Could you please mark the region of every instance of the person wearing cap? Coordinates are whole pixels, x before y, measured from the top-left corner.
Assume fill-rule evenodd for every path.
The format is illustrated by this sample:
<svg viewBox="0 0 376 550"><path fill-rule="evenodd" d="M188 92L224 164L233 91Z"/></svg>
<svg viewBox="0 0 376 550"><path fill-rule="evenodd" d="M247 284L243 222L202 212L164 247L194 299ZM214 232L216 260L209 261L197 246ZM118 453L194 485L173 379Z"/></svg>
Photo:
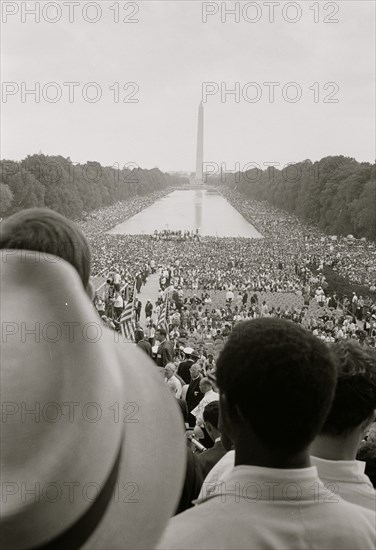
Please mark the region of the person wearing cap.
<svg viewBox="0 0 376 550"><path fill-rule="evenodd" d="M217 362L217 378L220 395L221 430L233 443L235 451L235 466L215 493L201 504L171 519L159 545L162 550L191 548L210 549L311 549L374 549L376 533L374 513L342 499L323 484L310 460L310 446L324 423L334 397L336 382L336 361L329 347L295 323L273 318L258 318L235 326Z"/></svg>
<svg viewBox="0 0 376 550"><path fill-rule="evenodd" d="M182 425L174 399L156 372L147 356L134 346L114 342L113 333L100 323L77 270L66 261L50 254L45 258L26 257L23 250L2 250L0 262L2 321L12 320L3 343L0 387L2 404L8 403L1 420L1 467L2 499L0 511L0 548L27 550L34 548L80 548L84 550L155 548L168 520L176 508L181 491L185 469L186 447ZM27 332L26 338L21 329L22 325Z"/></svg>

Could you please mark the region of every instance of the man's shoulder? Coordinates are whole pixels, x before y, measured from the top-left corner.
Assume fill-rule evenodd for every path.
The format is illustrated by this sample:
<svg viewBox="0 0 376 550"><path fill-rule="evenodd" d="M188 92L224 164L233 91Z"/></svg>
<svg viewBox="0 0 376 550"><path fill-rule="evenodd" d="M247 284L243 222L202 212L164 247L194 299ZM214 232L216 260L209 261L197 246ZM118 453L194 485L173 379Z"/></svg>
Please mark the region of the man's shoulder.
<svg viewBox="0 0 376 550"><path fill-rule="evenodd" d="M151 356L152 352L152 348L150 343L144 340L137 343L138 346Z"/></svg>
<svg viewBox="0 0 376 550"><path fill-rule="evenodd" d="M209 548L209 545L205 546L205 540L207 537L207 531L205 532L205 525L206 519L210 524L214 521L211 515L212 507L205 504L193 507L187 510L182 513L177 515L170 520L162 538L158 546L159 550L191 548Z"/></svg>
<svg viewBox="0 0 376 550"><path fill-rule="evenodd" d="M208 449L202 453L197 456L198 460L203 466L207 466L209 463L213 466L227 453L221 442L216 442L213 447Z"/></svg>
<svg viewBox="0 0 376 550"><path fill-rule="evenodd" d="M332 529L332 536L335 537L336 531L340 530L347 538L349 543L354 540L354 548L361 548L366 547L366 541L371 541L371 548L376 548L376 529L375 512L360 505L339 498L332 510L332 512L328 512L328 508L325 501L323 504L323 509L326 521L331 521ZM363 546L360 545L363 540Z"/></svg>
<svg viewBox="0 0 376 550"><path fill-rule="evenodd" d="M331 548L344 549L375 550L375 517L369 510L361 510L359 506L340 500L339 505L329 508L326 503L312 503L310 510L301 508L299 514L293 513L295 520L291 521L292 506L296 503L284 503L279 507L277 502L269 503L261 501L250 503L242 499L238 500L234 499L232 503L219 497L214 497L172 518L158 547L160 550L194 548L201 549L209 549L218 547L227 549L272 548L297 548L308 549L313 547L322 550ZM253 522L245 521L252 512ZM232 522L233 529L228 529L229 521ZM272 504L273 509L269 509Z"/></svg>

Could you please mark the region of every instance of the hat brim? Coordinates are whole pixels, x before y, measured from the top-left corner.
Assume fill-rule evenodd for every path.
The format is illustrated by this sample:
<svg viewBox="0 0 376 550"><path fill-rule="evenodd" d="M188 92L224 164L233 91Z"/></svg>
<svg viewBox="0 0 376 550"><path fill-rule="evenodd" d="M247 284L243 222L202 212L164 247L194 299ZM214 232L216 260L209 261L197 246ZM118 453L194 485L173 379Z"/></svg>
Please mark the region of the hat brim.
<svg viewBox="0 0 376 550"><path fill-rule="evenodd" d="M153 363L148 360L144 361L144 353L132 345L123 344L126 350L118 348L120 360L124 362L123 375L125 403L136 403L136 409L132 406L124 414L135 415L136 422L125 423L122 459L118 473L119 501L112 500L100 525L83 547L87 550L109 548L120 549L148 549L156 546L170 517L174 514L178 504L185 470L186 452L183 443L183 424L180 418L181 414L176 402L162 380ZM174 452L169 448L172 440L174 444Z"/></svg>

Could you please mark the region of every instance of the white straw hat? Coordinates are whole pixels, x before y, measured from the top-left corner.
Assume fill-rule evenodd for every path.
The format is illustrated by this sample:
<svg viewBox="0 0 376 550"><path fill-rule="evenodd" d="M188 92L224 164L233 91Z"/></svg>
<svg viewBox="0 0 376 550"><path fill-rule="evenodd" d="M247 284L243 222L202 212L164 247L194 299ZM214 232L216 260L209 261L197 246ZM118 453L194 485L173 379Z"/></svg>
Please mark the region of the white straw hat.
<svg viewBox="0 0 376 550"><path fill-rule="evenodd" d="M116 334L103 326L84 290L78 274L71 265L56 257L38 258L22 251L1 250L1 291L3 340L1 378L2 420L1 467L2 489L0 525L0 544L2 548L23 549L39 547L52 548L121 549L152 548L156 546L167 522L176 509L184 476L186 451L182 423L176 402L157 373L153 364L135 345L114 341Z"/></svg>

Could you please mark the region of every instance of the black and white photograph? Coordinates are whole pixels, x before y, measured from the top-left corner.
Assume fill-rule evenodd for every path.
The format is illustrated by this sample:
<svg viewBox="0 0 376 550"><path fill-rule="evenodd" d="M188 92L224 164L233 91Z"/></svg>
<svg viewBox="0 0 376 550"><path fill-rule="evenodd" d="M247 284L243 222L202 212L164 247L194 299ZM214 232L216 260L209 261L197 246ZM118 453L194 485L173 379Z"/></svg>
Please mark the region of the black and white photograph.
<svg viewBox="0 0 376 550"><path fill-rule="evenodd" d="M1 350L0 355L0 548L6 550L376 550L376 0L214 0L1 0L0 205Z"/></svg>

